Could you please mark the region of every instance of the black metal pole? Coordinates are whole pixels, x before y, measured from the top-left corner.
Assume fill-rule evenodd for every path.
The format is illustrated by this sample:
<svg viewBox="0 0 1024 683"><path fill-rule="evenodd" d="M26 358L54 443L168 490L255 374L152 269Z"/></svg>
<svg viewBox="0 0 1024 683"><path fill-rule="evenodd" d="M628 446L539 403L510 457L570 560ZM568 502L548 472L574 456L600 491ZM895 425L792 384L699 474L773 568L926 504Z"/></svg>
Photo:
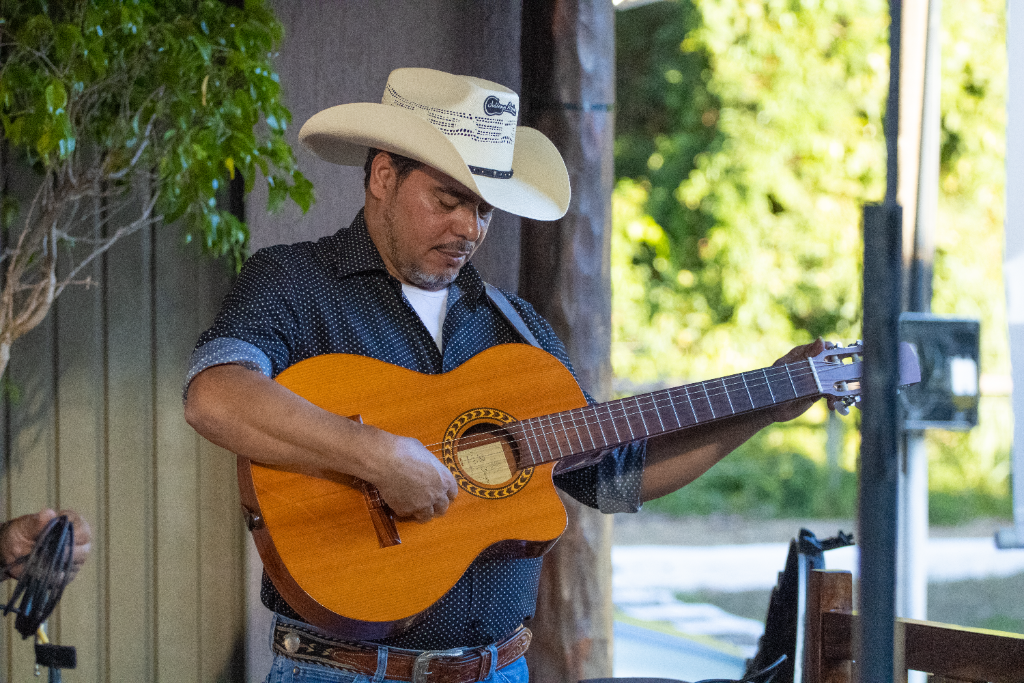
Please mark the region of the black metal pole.
<svg viewBox="0 0 1024 683"><path fill-rule="evenodd" d="M895 603L899 445L901 435L898 399L898 324L902 287L902 211L898 205L883 204L864 207L865 246L864 267L864 378L859 510L860 582L859 672L861 682L880 683L893 680L893 650Z"/></svg>
<svg viewBox="0 0 1024 683"><path fill-rule="evenodd" d="M899 129L899 102L901 26L901 0L889 0L890 16L890 32L889 36L890 58L890 80L884 122L884 132L886 141L887 163L887 174L886 191L884 203L892 205L897 204L898 170L897 141Z"/></svg>
<svg viewBox="0 0 1024 683"><path fill-rule="evenodd" d="M882 683L894 681L894 640L899 454L901 422L898 400L898 339L902 294L902 209L896 202L899 107L900 0L890 0L890 84L885 120L887 151L887 188L884 204L864 207L864 348L863 407L859 509L860 560L859 621L856 656L860 682L865 683Z"/></svg>

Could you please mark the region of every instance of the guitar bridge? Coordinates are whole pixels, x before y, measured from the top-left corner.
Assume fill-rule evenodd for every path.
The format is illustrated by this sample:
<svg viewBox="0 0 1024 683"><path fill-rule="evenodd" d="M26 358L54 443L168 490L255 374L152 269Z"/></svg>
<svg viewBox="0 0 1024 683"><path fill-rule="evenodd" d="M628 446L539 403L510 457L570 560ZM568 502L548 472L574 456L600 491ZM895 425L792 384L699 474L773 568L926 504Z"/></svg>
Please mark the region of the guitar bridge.
<svg viewBox="0 0 1024 683"><path fill-rule="evenodd" d="M392 511L383 500L377 488L364 480L361 484L373 526L381 548L391 547L402 543L394 519L394 515Z"/></svg>

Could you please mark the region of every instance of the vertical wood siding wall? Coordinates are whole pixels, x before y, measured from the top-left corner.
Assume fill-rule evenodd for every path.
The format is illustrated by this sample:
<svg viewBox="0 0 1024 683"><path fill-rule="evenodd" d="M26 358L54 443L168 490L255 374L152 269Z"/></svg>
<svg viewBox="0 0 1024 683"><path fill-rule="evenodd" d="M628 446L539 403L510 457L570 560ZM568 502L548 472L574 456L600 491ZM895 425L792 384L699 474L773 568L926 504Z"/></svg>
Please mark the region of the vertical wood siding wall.
<svg viewBox="0 0 1024 683"><path fill-rule="evenodd" d="M79 667L65 678L81 683L107 681L199 681L242 680L244 611L243 530L236 490L233 457L201 439L182 419L181 386L189 355L199 333L210 323L228 286L227 268L196 256L195 249L186 249L175 226L162 226L133 235L117 244L89 274L95 285L66 291L42 325L16 343L7 376L19 398L3 402L0 472L0 512L7 518L48 507L75 508L89 520L93 534L93 553L49 622L53 641L77 647ZM34 681L32 641L21 641L9 616L0 626L0 681ZM33 177L22 169L4 173L4 189L21 197ZM0 590L6 603L13 581Z"/></svg>

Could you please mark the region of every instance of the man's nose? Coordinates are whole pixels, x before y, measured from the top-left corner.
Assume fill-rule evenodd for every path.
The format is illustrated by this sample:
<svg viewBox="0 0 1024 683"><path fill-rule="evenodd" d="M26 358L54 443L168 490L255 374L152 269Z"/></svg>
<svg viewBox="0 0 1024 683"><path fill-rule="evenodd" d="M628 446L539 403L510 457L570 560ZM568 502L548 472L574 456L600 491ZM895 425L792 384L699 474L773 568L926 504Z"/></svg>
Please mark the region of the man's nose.
<svg viewBox="0 0 1024 683"><path fill-rule="evenodd" d="M477 242L482 236L488 227L490 216L481 215L478 205L466 203L461 206L459 211L455 212L456 217L454 230L459 237L468 241Z"/></svg>

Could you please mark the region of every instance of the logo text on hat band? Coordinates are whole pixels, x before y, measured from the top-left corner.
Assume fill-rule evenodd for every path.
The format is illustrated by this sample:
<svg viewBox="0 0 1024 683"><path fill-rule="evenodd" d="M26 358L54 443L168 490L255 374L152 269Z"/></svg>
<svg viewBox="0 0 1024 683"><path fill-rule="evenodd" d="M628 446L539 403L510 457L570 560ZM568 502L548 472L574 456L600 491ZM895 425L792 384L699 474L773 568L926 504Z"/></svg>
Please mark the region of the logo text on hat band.
<svg viewBox="0 0 1024 683"><path fill-rule="evenodd" d="M517 109L515 103L511 101L506 104L502 104L497 96L491 95L486 98L484 102L484 112L489 116L493 116L500 115L506 112L514 116L517 115Z"/></svg>

